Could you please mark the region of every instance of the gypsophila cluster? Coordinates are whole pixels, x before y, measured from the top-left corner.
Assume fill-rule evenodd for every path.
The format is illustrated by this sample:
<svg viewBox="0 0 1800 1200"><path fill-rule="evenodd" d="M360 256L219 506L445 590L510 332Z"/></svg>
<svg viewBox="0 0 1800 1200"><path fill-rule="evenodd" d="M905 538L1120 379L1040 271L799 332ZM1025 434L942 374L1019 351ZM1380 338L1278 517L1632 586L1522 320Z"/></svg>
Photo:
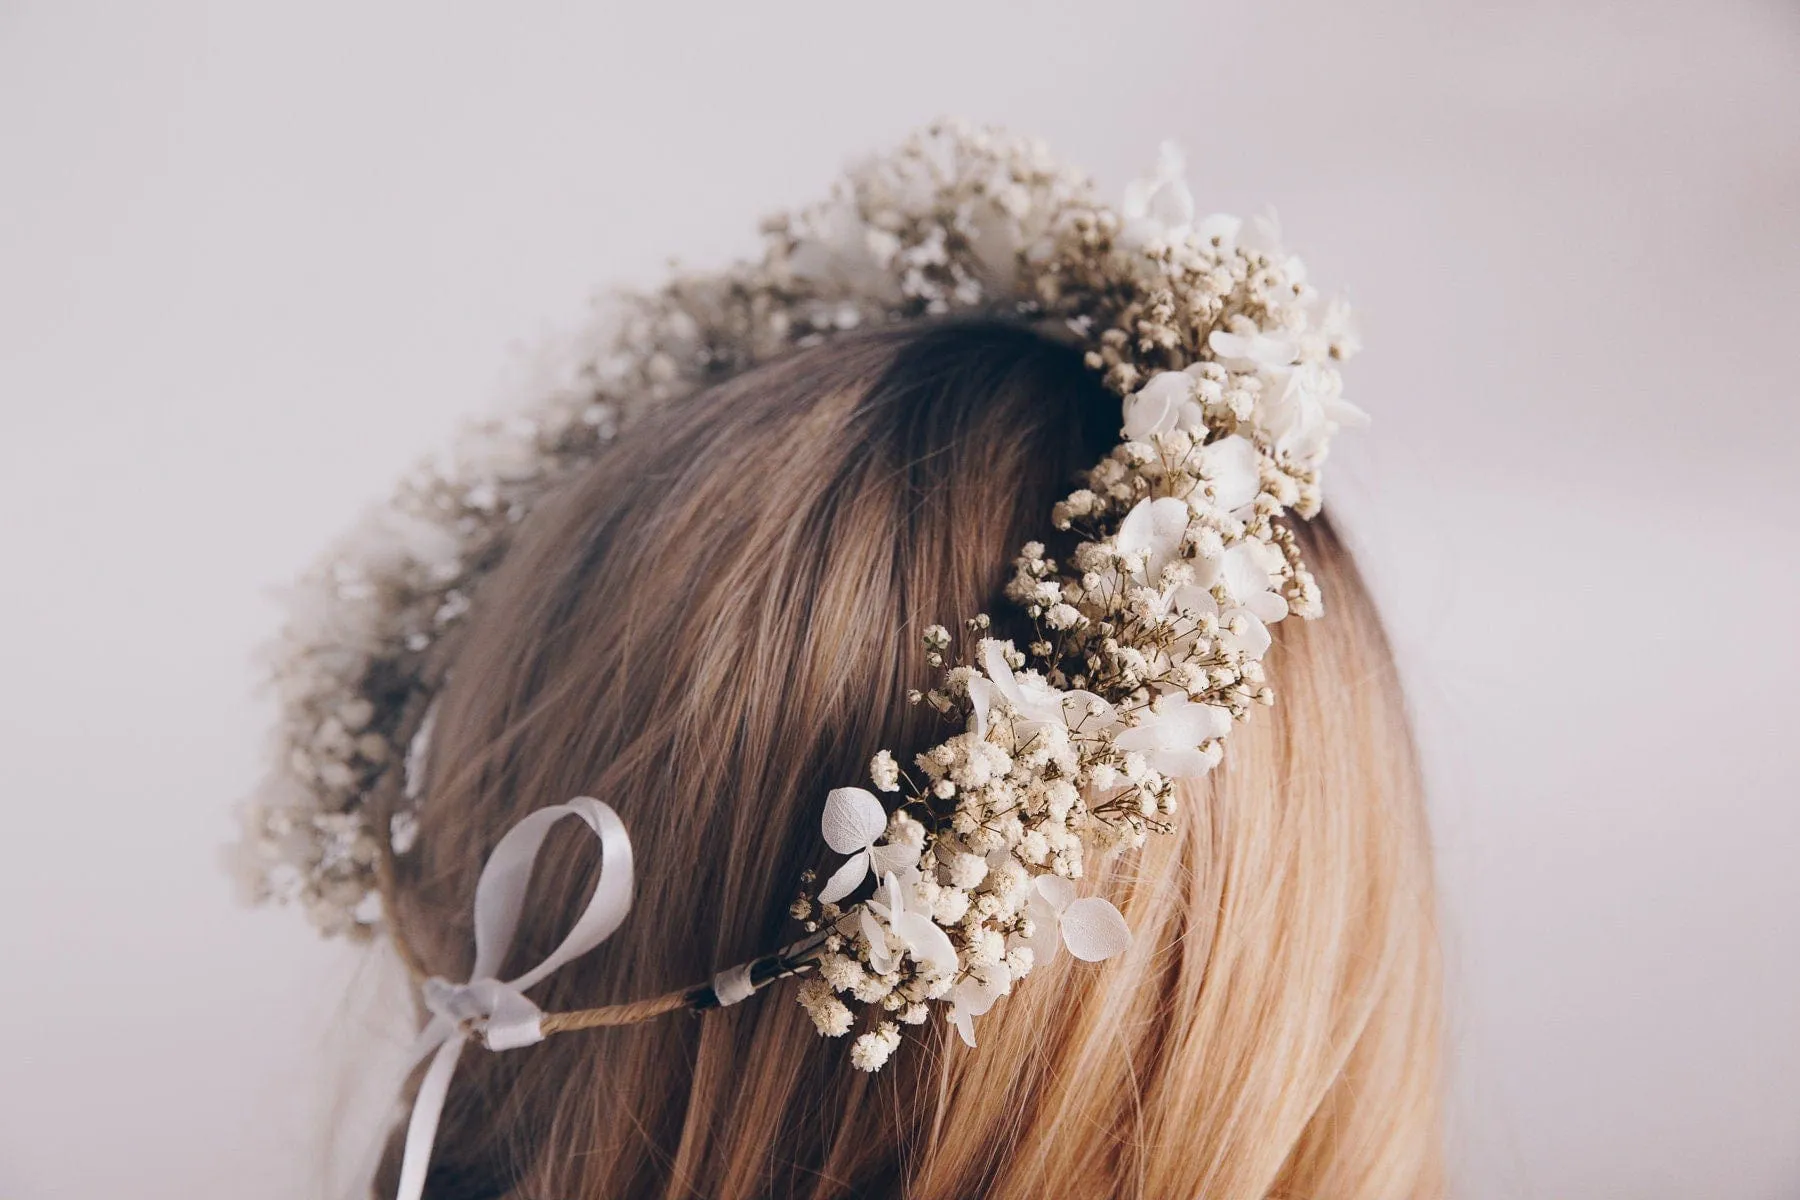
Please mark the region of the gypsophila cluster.
<svg viewBox="0 0 1800 1200"><path fill-rule="evenodd" d="M987 617L925 631L922 650L940 682L915 698L944 716L945 738L909 760L883 750L868 767L873 790L839 787L824 800L823 837L845 861L790 909L814 940L798 998L824 1036L856 1034L852 1063L875 1071L938 1005L971 1045L974 1020L1063 948L1085 961L1108 958L1130 942L1125 920L1107 900L1077 893L1095 861L1172 827L1181 781L1211 770L1234 723L1274 699L1261 665L1274 621L1318 615L1321 600L1288 523L1319 509L1321 468L1333 432L1362 417L1343 397L1337 364L1358 348L1347 308L1309 285L1301 261L1283 250L1272 218L1198 217L1174 150L1114 208L1033 142L946 122L853 171L826 204L767 223L763 258L716 275L679 278L655 296L620 298L566 353L527 414L481 427L452 464L422 471L304 586L275 663L285 717L275 771L246 814L246 872L257 894L300 901L327 932L367 932L381 920L373 888L381 838L403 855L413 838L432 703L478 583L505 551L517 521L622 427L667 400L840 330L949 312L983 312L1051 325L1088 345L1087 361L1123 399L1122 441L1048 517L1070 548L1054 558L1040 542L1023 546L1005 594L1035 627L1025 646L992 637Z"/></svg>
<svg viewBox="0 0 1800 1200"><path fill-rule="evenodd" d="M1347 309L1311 290L1299 260L1281 250L1272 219L1196 218L1177 154L1167 149L1155 177L1133 186L1120 210L1075 203L1062 210L1021 258L1037 265L1035 301L1092 339L1088 361L1124 399L1123 442L1053 511L1051 524L1080 538L1060 563L1037 541L1023 547L1006 593L1037 627L1025 649L985 636L986 617L970 622L972 652L958 660L943 626L924 631L926 662L943 672L941 686L922 696L959 731L917 756L905 774L885 750L870 767L876 788L903 794L892 812L867 790L841 787L827 797L822 830L831 849L852 856L794 911L823 936L819 975L798 996L824 1035L855 1028L847 1000L874 1014L851 1051L855 1066L875 1071L889 1059L903 1024L923 1020L925 1004L943 1002L964 1041L974 1045L973 1021L1063 946L1083 960L1104 960L1130 943L1125 919L1106 899L1075 896L1090 857L1125 849L1171 826L1179 780L1201 776L1217 764L1232 724L1275 699L1262 670L1273 621L1318 615L1321 599L1284 518L1318 511L1320 467L1332 432L1362 415L1342 398L1336 363L1357 349ZM875 895L846 911L842 906L872 872L880 881Z"/></svg>

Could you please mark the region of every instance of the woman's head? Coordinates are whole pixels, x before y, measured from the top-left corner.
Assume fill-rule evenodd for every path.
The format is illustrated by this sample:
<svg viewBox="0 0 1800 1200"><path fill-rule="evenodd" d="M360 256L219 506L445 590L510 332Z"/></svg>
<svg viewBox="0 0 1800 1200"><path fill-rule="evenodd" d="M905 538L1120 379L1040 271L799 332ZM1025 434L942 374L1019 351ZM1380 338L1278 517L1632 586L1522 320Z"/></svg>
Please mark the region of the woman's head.
<svg viewBox="0 0 1800 1200"><path fill-rule="evenodd" d="M1222 768L1191 788L1175 834L1112 861L1099 881L1133 926L1133 949L1101 967L1058 958L983 1018L978 1051L923 1025L880 1076L850 1069L847 1039L822 1039L782 985L729 1010L571 1036L505 1055L467 1055L451 1092L427 1195L452 1196L1408 1196L1436 1187L1436 965L1428 862L1415 775L1391 659L1354 567L1322 520L1300 530L1329 607L1324 621L1280 624L1268 664L1281 701L1236 734ZM1120 402L1083 367L1079 353L1022 329L984 321L849 335L726 382L631 430L540 512L480 596L437 721L416 850L391 866L394 932L427 972L466 977L473 884L492 844L524 812L583 793L611 802L630 826L639 864L638 900L624 928L535 993L547 1008L581 1008L657 995L774 948L793 935L787 904L824 855L816 817L825 789L861 775L876 749L922 750L934 727L905 694L931 682L916 647L924 626L990 611L1003 636L1021 636L998 597L1017 546L1044 533L1051 504L1116 442ZM513 960L529 966L553 946L587 899L596 856L573 835L540 861Z"/></svg>

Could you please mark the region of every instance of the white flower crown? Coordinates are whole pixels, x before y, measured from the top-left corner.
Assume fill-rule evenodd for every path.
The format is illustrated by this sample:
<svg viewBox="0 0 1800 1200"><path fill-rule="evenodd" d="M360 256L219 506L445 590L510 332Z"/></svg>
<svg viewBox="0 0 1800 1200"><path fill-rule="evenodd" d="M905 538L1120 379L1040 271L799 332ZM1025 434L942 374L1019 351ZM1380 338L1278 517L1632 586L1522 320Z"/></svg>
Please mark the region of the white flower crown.
<svg viewBox="0 0 1800 1200"><path fill-rule="evenodd" d="M970 619L961 653L943 626L925 632L925 650L942 683L914 699L939 711L955 731L904 768L885 750L870 765L875 790L901 795L891 811L868 789L841 787L824 798L823 837L846 860L791 908L807 936L656 1009L733 1004L777 976L806 972L798 996L823 1035L846 1035L869 1012L850 1054L856 1067L875 1071L936 1002L971 1046L974 1020L1063 945L1079 959L1106 959L1130 940L1124 919L1105 899L1075 895L1090 860L1170 828L1178 781L1210 771L1234 722L1273 698L1261 668L1272 621L1319 614L1319 594L1286 520L1318 511L1319 473L1332 433L1363 415L1342 399L1337 363L1358 348L1346 305L1320 297L1268 218L1197 217L1178 153L1166 146L1155 175L1130 187L1117 211L1098 202L1086 180L1055 165L1038 142L944 122L852 171L829 202L768 224L763 260L710 276L681 276L656 295L622 297L576 340L534 409L475 429L449 468L421 470L302 586L275 664L284 713L277 766L246 812L245 859L256 896L300 902L325 933L367 934L379 926L380 838L404 856L415 835L419 750L471 596L538 499L587 464L619 427L660 404L838 330L951 312L1061 322L1087 345L1087 362L1124 401L1123 441L1050 516L1081 540L1062 561L1026 544L1007 592L1038 630L1025 648L987 637L988 617ZM446 1085L464 1034L479 1030L494 1047L614 1019L538 1013L522 989L610 933L630 903L630 846L609 807L587 799L551 809L483 878L491 935L472 983L427 989ZM484 976L498 966L543 824L578 815L604 840L611 897L538 972L504 985ZM870 874L876 894L848 904ZM372 827L371 812L393 812L389 828Z"/></svg>

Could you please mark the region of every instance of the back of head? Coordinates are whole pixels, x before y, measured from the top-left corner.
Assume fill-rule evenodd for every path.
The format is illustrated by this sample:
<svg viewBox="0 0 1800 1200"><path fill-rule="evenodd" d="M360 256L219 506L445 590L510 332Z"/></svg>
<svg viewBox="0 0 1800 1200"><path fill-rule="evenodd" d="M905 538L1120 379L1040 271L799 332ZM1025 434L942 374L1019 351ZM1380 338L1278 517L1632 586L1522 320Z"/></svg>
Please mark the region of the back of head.
<svg viewBox="0 0 1800 1200"><path fill-rule="evenodd" d="M1439 1191L1438 984L1428 852L1412 755L1389 649L1352 563L1322 517L1298 531L1332 612L1325 622L1282 621L1268 658L1282 701L1240 730L1220 770L1189 784L1175 833L1107 861L1096 882L1132 925L1132 949L1101 967L1059 957L983 1019L980 1049L965 1048L936 1021L908 1029L909 1044L880 1075L849 1069L847 1039L821 1038L783 983L758 1002L465 1058L445 1111L427 1197L680 1197L1407 1197ZM423 973L468 977L472 891L486 854L521 814L583 793L608 801L630 825L640 876L632 918L601 950L570 965L532 994L548 1009L625 1002L691 983L792 937L789 903L823 856L817 809L824 788L862 775L877 749L924 750L935 725L907 693L933 683L917 645L926 625L991 611L1002 636L1028 638L999 598L1016 547L1043 532L1051 505L1116 442L1121 407L1072 350L1022 328L984 320L853 333L737 376L633 427L537 512L478 599L437 718L416 847L385 868L393 933ZM597 854L571 832L539 860L509 969L539 961L569 927L591 891ZM392 1195L399 1133L377 1188Z"/></svg>

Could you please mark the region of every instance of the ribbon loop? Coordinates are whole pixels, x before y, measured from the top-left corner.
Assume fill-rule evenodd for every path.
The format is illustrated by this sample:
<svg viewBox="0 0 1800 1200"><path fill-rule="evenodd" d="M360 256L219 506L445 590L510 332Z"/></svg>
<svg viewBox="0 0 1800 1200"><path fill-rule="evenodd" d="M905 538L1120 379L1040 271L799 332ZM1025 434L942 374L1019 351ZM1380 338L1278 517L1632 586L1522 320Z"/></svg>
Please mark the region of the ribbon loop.
<svg viewBox="0 0 1800 1200"><path fill-rule="evenodd" d="M599 945L615 932L630 910L633 892L633 862L630 842L622 821L610 806L592 797L581 797L538 810L520 819L495 846L476 885L474 912L476 954L470 982L460 984L434 976L421 986L421 1000L432 1017L415 1046L414 1062L431 1053L434 1059L422 1080L408 1127L397 1200L420 1200L441 1113L458 1059L471 1033L479 1033L489 1050L507 1050L543 1041L540 1009L523 993L562 966ZM495 977L514 941L533 865L552 826L569 815L581 819L602 843L602 871L592 897L575 925L548 957L510 982Z"/></svg>
<svg viewBox="0 0 1800 1200"><path fill-rule="evenodd" d="M435 977L426 981L421 990L422 1001L429 1012L465 1030L472 1026L481 1033L488 1048L492 1050L515 1048L544 1040L540 1025L541 1010L516 987L493 979L479 979L460 985Z"/></svg>

